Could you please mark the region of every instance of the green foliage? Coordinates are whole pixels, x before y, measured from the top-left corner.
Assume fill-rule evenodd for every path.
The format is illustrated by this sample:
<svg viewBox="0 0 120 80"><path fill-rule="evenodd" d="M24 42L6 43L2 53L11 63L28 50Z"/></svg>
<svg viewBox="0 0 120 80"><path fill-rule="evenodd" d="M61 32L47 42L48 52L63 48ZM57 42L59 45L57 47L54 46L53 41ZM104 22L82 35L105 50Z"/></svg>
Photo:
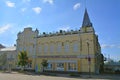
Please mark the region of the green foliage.
<svg viewBox="0 0 120 80"><path fill-rule="evenodd" d="M47 60L43 59L41 63L43 67L43 72L44 70L44 68L48 66Z"/></svg>
<svg viewBox="0 0 120 80"><path fill-rule="evenodd" d="M118 62L120 63L120 59Z"/></svg>
<svg viewBox="0 0 120 80"><path fill-rule="evenodd" d="M69 76L76 77L80 77L80 74L72 73L70 73Z"/></svg>
<svg viewBox="0 0 120 80"><path fill-rule="evenodd" d="M43 67L47 67L48 65L47 60L43 59L41 64L42 64Z"/></svg>
<svg viewBox="0 0 120 80"><path fill-rule="evenodd" d="M18 55L18 65L24 67L26 67L24 66L28 64L28 59L27 52L25 51L21 51Z"/></svg>
<svg viewBox="0 0 120 80"><path fill-rule="evenodd" d="M0 66L6 65L7 61L7 57L6 53L4 53L0 55Z"/></svg>

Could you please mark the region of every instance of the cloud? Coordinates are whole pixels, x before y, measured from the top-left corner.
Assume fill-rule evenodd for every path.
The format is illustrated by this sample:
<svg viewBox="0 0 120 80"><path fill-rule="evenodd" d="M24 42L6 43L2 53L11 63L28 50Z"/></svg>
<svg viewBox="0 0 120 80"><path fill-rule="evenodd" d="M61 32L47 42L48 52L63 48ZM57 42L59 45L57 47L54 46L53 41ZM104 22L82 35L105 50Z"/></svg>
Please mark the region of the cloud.
<svg viewBox="0 0 120 80"><path fill-rule="evenodd" d="M103 44L102 43L101 48L114 48L116 46L114 45Z"/></svg>
<svg viewBox="0 0 120 80"><path fill-rule="evenodd" d="M45 3L53 4L54 0L43 0L44 4Z"/></svg>
<svg viewBox="0 0 120 80"><path fill-rule="evenodd" d="M4 33L5 32L9 29L10 29L12 25L8 24L5 25L1 27L0 28L0 34Z"/></svg>
<svg viewBox="0 0 120 80"><path fill-rule="evenodd" d="M29 24L28 25L24 25L23 28L32 27L34 25Z"/></svg>
<svg viewBox="0 0 120 80"><path fill-rule="evenodd" d="M21 11L24 12L28 9L26 8L21 8Z"/></svg>
<svg viewBox="0 0 120 80"><path fill-rule="evenodd" d="M74 10L78 10L76 9L80 8L80 3L76 3L73 7Z"/></svg>
<svg viewBox="0 0 120 80"><path fill-rule="evenodd" d="M102 44L101 47L101 48L105 49L103 48L114 48L119 46L112 44L109 44L111 45L106 44Z"/></svg>
<svg viewBox="0 0 120 80"><path fill-rule="evenodd" d="M60 30L64 30L65 31L70 30L70 27L68 26L64 26L57 29Z"/></svg>
<svg viewBox="0 0 120 80"><path fill-rule="evenodd" d="M9 7L15 7L15 3L8 1L6 1L6 5Z"/></svg>
<svg viewBox="0 0 120 80"><path fill-rule="evenodd" d="M41 12L42 8L38 7L32 8L32 10L37 14L39 14Z"/></svg>

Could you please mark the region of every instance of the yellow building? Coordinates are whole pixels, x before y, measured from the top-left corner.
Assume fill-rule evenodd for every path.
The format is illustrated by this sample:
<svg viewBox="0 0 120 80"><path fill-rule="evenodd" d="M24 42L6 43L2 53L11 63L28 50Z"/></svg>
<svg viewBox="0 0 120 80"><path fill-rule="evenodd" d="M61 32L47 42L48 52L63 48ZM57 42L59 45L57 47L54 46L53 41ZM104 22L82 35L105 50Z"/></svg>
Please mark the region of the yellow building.
<svg viewBox="0 0 120 80"><path fill-rule="evenodd" d="M64 31L60 30L60 32L46 34L45 31L43 34L39 35L39 31L37 29L34 31L32 31L32 28L25 28L23 32L19 32L18 34L17 45L17 52L24 50L28 52L28 55L29 57L32 61L32 69L33 69L37 68L34 66L40 66L43 59L46 59L48 62L48 67L45 69L48 71L61 71L72 72L70 71L77 72L86 72L99 73L100 67L102 64L101 49L100 45L98 41L98 37L95 33L94 29L88 15L87 10L85 10L82 26L79 30Z"/></svg>

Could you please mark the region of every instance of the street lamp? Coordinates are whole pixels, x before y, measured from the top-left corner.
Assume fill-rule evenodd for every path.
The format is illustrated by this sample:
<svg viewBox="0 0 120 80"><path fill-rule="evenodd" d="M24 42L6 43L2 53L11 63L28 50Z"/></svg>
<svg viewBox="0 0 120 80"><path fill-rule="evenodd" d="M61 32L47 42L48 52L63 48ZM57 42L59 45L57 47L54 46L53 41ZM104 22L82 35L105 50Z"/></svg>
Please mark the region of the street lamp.
<svg viewBox="0 0 120 80"><path fill-rule="evenodd" d="M87 60L88 58L88 65L89 73L89 77L91 77L91 58L89 52L89 41L87 39L86 43L87 43L88 55Z"/></svg>

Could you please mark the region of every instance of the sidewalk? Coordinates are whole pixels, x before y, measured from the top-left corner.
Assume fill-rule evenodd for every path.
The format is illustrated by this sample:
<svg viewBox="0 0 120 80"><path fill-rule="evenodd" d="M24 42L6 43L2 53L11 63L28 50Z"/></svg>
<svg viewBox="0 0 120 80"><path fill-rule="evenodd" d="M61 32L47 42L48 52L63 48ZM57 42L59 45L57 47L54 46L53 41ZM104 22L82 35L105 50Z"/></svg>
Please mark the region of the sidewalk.
<svg viewBox="0 0 120 80"><path fill-rule="evenodd" d="M45 73L47 72L42 73L38 73L32 72L33 73L29 72L26 74L31 75L38 75L42 76L41 75L47 76L51 76L55 77L53 76L58 77L64 77L68 78L66 77L71 78L78 78L82 79L80 78L85 79L90 79L88 78L93 79L103 79L116 80L120 79L120 74L116 74L118 75L114 74L101 74L95 75L97 74L91 74L91 76L90 78L88 74L77 74L73 76L69 75L71 74L66 74L62 73L64 74L58 73Z"/></svg>

